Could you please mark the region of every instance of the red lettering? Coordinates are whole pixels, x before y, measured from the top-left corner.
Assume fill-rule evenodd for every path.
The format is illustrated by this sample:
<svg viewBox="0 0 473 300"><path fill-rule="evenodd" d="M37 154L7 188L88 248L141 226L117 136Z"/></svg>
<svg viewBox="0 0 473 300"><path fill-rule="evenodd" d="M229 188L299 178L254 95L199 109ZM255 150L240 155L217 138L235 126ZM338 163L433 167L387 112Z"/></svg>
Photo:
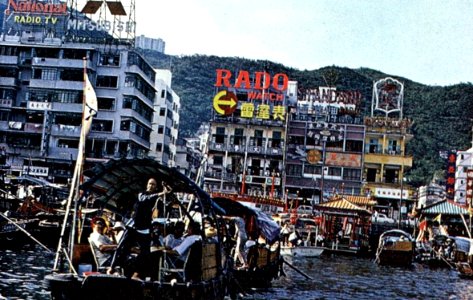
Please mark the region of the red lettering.
<svg viewBox="0 0 473 300"><path fill-rule="evenodd" d="M229 81L232 75L230 71L225 69L218 69L216 70L217 74L217 77L215 85L217 87L221 87L222 85L222 80L225 87L232 87L232 86Z"/></svg>
<svg viewBox="0 0 473 300"><path fill-rule="evenodd" d="M250 89L251 87L251 85L249 77L249 73L246 71L240 71L236 80L235 84L235 88L241 88L242 83L246 84L245 85L244 89Z"/></svg>
<svg viewBox="0 0 473 300"><path fill-rule="evenodd" d="M4 11L7 15L11 13L11 8L15 12L43 13L62 14L67 14L67 3L60 3L56 4L52 3L38 3L35 1L22 1L17 3L15 0L9 0L7 9Z"/></svg>
<svg viewBox="0 0 473 300"><path fill-rule="evenodd" d="M254 88L257 89L268 89L270 85L270 82L271 76L269 73L265 72L255 72L255 84ZM263 76L263 86L261 86L261 79Z"/></svg>
<svg viewBox="0 0 473 300"><path fill-rule="evenodd" d="M280 91L284 91L287 89L288 85L288 80L289 80L286 74L279 73L275 75L273 79L273 88ZM282 87L280 87L280 78L282 81Z"/></svg>
<svg viewBox="0 0 473 300"><path fill-rule="evenodd" d="M238 75L236 78L234 87L230 82L231 77L232 79L232 74L229 70L225 69L216 69L217 76L215 84L216 87L239 88L250 89L256 89L261 90L268 89L272 82L272 87L276 90L281 92L287 90L288 86L288 79L287 75L280 73L276 74L271 81L271 75L266 72L254 72L255 83L253 87L250 80L250 75L248 71L239 71Z"/></svg>

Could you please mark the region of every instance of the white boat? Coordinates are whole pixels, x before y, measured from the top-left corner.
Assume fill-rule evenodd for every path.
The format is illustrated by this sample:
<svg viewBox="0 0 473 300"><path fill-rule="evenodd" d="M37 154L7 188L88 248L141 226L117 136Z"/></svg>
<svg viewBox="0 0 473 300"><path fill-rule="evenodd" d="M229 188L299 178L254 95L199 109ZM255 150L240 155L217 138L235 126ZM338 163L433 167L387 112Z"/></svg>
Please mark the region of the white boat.
<svg viewBox="0 0 473 300"><path fill-rule="evenodd" d="M281 255L283 256L300 257L316 257L320 256L323 252L325 248L318 246L293 246L295 247L287 246L281 246Z"/></svg>

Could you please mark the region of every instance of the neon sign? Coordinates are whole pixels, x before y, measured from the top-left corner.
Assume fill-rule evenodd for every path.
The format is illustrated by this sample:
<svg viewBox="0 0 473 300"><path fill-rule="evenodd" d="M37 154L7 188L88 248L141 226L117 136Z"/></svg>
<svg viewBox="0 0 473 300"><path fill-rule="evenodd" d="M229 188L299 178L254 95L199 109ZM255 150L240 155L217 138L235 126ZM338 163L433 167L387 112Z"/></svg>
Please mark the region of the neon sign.
<svg viewBox="0 0 473 300"><path fill-rule="evenodd" d="M5 10L5 14L8 15L12 13L29 13L50 14L63 15L67 14L67 7L66 3L45 3L33 1L19 1L17 2L13 0L9 0L7 9Z"/></svg>

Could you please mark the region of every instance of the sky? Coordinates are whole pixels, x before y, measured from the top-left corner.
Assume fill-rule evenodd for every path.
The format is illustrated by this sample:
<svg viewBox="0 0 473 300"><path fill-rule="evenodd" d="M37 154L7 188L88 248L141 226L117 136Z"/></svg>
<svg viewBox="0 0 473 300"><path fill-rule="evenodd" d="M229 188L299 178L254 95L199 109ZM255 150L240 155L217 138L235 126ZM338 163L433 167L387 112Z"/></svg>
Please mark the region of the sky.
<svg viewBox="0 0 473 300"><path fill-rule="evenodd" d="M420 83L441 86L473 81L473 0L298 0L176 0L170 1L148 0L135 0L136 18L136 35L162 39L166 42L165 53L171 55L190 55L197 54L267 60L302 70L312 70L331 65L353 68L366 67L396 76L401 76Z"/></svg>

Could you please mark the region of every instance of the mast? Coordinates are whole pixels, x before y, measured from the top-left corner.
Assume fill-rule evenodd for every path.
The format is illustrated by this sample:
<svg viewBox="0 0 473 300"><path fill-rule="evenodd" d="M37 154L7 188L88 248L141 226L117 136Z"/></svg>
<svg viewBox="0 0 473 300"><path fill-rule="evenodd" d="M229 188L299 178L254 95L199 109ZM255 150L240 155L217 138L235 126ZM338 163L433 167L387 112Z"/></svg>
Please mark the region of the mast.
<svg viewBox="0 0 473 300"><path fill-rule="evenodd" d="M83 106L82 123L77 158L66 206L66 210L62 226L61 233L59 240L53 269L56 270L58 265L59 257L61 253L66 256L71 268L73 269L71 261L73 250L76 218L80 193L79 192L79 185L82 180L82 172L84 159L86 136L90 130L93 118L97 113L97 98L94 90L88 78L86 69L87 57L83 57L84 72L83 97ZM75 208L73 216L73 221L71 229L70 248L69 256L63 246L63 239L71 210L72 200L75 199Z"/></svg>

